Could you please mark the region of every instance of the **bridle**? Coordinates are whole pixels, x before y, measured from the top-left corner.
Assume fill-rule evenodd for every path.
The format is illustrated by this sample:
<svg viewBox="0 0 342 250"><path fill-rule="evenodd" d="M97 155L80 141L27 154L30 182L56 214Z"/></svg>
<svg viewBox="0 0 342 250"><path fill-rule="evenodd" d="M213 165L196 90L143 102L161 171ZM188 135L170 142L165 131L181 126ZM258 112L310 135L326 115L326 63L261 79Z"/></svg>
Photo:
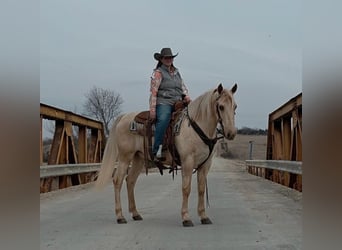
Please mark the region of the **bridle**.
<svg viewBox="0 0 342 250"><path fill-rule="evenodd" d="M220 139L224 138L225 133L224 132L224 126L222 120L222 118L220 114L218 100L221 96L221 94L218 98L217 96L216 103L216 110L218 118L218 123L220 124L221 128L221 130L218 130L217 128L217 132L221 134L222 134L222 136L218 138L218 137L216 138Z"/></svg>
<svg viewBox="0 0 342 250"><path fill-rule="evenodd" d="M216 110L218 118L218 123L220 124L221 128L222 131L218 130L217 129L217 133L215 138L209 138L203 131L197 123L191 118L189 114L188 107L186 107L186 111L187 117L189 121L189 126L191 126L195 131L204 143L208 146L209 150L209 153L205 160L197 166L197 167L194 171L194 173L199 170L210 157L213 151L214 147L218 140L224 138L224 134L224 128L221 115L220 114L218 101L219 99L222 95L221 95L216 98ZM217 136L218 133L223 134L222 136Z"/></svg>

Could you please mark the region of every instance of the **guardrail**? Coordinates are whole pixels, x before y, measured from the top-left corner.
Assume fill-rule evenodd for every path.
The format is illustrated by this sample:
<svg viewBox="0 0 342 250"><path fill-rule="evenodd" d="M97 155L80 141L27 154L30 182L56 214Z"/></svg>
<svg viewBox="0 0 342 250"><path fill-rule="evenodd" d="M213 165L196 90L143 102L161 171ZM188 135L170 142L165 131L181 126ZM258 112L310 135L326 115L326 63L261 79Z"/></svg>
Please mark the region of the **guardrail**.
<svg viewBox="0 0 342 250"><path fill-rule="evenodd" d="M52 165L40 166L40 192L43 193L53 191L59 189L65 188L71 186L83 184L93 181L97 172L100 168L101 164L99 163L84 163L80 164L68 164Z"/></svg>
<svg viewBox="0 0 342 250"><path fill-rule="evenodd" d="M61 176L86 173L99 171L101 163L84 163L82 164L69 164L51 165L41 166L40 169L40 178L54 177Z"/></svg>
<svg viewBox="0 0 342 250"><path fill-rule="evenodd" d="M295 161L273 160L246 160L246 164L247 170L250 174L256 175L272 181L300 191L302 191L302 161Z"/></svg>

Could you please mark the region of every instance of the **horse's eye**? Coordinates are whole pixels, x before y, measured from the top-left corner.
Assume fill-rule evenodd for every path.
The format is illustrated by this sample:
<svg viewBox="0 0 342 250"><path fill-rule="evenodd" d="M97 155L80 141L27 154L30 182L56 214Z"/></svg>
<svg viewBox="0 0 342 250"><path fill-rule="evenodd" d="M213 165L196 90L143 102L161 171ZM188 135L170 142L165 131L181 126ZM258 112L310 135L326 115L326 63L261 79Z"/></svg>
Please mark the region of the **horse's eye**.
<svg viewBox="0 0 342 250"><path fill-rule="evenodd" d="M219 105L220 112L221 111L225 110L224 109L224 106L223 105Z"/></svg>

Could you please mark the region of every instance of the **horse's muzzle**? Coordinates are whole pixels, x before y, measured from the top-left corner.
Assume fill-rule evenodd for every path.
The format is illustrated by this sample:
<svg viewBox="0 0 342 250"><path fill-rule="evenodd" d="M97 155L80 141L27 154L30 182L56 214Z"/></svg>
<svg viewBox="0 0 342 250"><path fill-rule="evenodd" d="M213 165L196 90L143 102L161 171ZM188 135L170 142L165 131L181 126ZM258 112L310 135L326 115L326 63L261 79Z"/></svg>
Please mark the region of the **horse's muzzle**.
<svg viewBox="0 0 342 250"><path fill-rule="evenodd" d="M237 129L235 128L233 129L228 131L226 135L226 138L229 140L233 140L235 137L237 133Z"/></svg>

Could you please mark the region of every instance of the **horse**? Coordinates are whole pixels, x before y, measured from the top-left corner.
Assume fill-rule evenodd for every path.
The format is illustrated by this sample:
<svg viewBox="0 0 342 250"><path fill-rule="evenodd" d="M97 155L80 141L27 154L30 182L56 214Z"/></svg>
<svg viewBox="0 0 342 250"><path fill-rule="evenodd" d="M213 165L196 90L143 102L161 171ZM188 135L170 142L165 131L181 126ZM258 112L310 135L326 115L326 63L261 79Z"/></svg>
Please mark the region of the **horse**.
<svg viewBox="0 0 342 250"><path fill-rule="evenodd" d="M237 83L230 89L224 89L221 82L217 88L209 90L189 103L181 125L179 133L175 138L174 142L181 161L182 185L182 206L181 211L182 223L184 227L190 227L194 225L190 218L188 206L188 199L190 194L192 177L193 172L197 172L198 204L197 211L202 224L212 224L212 222L206 214L205 210L204 197L207 175L211 165L213 156L213 148L218 138L218 124L221 126L220 131L223 137L229 140L233 140L237 132L235 125L235 110L237 106L233 96L237 89ZM138 113L133 112L121 115L116 119L111 129L107 143L104 152L102 162L95 185L98 188L103 188L111 179L114 185L115 199L115 212L118 224L128 223L122 212L120 193L125 176L126 178L129 211L132 215L133 220L141 220L143 219L137 210L135 202L134 189L137 179L142 171L144 164L144 136L132 132L128 129L130 124Z"/></svg>

